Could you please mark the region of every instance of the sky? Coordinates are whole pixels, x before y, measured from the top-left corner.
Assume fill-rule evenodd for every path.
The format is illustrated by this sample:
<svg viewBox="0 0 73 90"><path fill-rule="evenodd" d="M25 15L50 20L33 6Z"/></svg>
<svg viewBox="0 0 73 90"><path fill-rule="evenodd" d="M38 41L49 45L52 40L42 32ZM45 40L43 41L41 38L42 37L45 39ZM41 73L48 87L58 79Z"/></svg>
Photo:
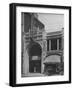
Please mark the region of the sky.
<svg viewBox="0 0 73 90"><path fill-rule="evenodd" d="M64 15L63 14L59 14L45 13L38 13L38 18L45 26L46 33L47 32L51 32L63 30L61 29L64 28Z"/></svg>

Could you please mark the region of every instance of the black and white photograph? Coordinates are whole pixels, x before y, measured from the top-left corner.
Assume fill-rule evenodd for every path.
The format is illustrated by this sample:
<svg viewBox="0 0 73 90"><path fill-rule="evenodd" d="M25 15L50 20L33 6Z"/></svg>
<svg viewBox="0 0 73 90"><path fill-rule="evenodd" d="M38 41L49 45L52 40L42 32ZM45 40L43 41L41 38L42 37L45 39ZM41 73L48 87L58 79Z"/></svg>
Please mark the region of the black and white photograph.
<svg viewBox="0 0 73 90"><path fill-rule="evenodd" d="M28 13L28 12L26 13L22 12L21 15L22 13L21 17L22 22L21 26L22 25L21 33L22 31L21 42L22 40L22 45L20 46L22 46L21 50L22 48L21 56L22 54L21 61L22 63L21 68L22 70L21 74L22 74L21 76L23 77L30 76L28 77L32 76L30 77L39 76L46 76L59 75L63 75L64 73L64 53L63 55L64 47L64 15L62 14L43 13Z"/></svg>
<svg viewBox="0 0 73 90"><path fill-rule="evenodd" d="M10 4L10 73L10 86L16 87L14 86L26 86L37 85L41 85L58 84L71 83L71 7L67 6L61 6L47 5L29 4L21 4L14 3Z"/></svg>

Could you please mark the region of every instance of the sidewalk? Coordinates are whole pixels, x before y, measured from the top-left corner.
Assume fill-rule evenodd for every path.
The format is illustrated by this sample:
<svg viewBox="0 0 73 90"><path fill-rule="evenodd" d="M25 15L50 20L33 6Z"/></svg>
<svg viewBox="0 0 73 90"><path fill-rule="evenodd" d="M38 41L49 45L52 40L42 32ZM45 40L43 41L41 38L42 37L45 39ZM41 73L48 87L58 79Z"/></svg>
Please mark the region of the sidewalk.
<svg viewBox="0 0 73 90"><path fill-rule="evenodd" d="M28 73L27 75L23 75L23 77L35 77L42 76L46 76L44 74L38 73Z"/></svg>

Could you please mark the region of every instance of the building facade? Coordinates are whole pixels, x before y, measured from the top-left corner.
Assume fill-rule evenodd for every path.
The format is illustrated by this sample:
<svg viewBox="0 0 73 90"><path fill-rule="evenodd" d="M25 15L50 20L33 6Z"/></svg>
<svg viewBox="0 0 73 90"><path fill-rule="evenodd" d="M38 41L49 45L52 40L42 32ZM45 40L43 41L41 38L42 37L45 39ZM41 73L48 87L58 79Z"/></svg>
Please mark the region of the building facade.
<svg viewBox="0 0 73 90"><path fill-rule="evenodd" d="M57 63L57 62L59 63L64 62L63 59L64 55L63 57L63 49L64 51L63 46L64 48L63 44L64 46L63 40L64 42L63 34L64 36L63 32L63 28L61 31L48 33L45 30L45 26L40 20L39 22L38 15L39 14L33 13L22 13L22 51L21 49L22 53L21 51L22 55L22 65L21 65L22 67L21 68L22 72L21 73L22 77L26 76L30 76L45 75L45 74L47 71L47 66L50 66L49 63Z"/></svg>

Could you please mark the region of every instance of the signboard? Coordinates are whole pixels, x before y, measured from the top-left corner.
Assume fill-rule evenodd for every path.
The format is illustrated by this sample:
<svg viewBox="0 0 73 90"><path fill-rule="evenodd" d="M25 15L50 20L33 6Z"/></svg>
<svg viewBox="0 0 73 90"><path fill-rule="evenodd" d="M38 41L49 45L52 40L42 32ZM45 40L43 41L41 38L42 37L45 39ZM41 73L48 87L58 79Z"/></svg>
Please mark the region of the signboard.
<svg viewBox="0 0 73 90"><path fill-rule="evenodd" d="M32 56L32 60L39 60L42 59L38 56Z"/></svg>

